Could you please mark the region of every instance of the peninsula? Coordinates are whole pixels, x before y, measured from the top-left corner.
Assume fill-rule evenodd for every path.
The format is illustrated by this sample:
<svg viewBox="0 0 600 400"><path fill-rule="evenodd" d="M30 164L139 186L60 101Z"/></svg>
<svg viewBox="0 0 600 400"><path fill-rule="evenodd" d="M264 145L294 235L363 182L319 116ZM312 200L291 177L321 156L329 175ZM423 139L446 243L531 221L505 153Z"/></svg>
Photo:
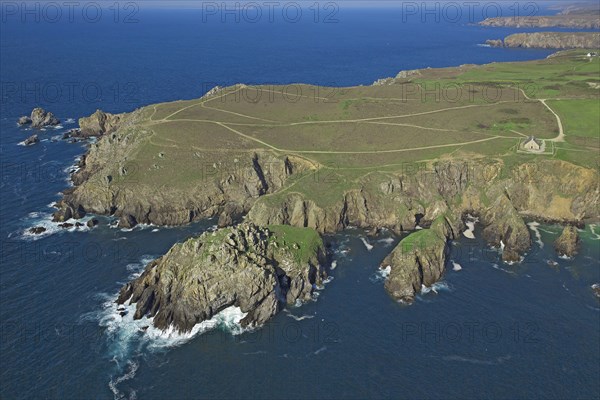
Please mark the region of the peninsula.
<svg viewBox="0 0 600 400"><path fill-rule="evenodd" d="M537 32L535 33L520 33L510 35L503 40L488 40L486 43L494 47L511 47L534 48L563 49L573 49L600 48L600 32Z"/></svg>
<svg viewBox="0 0 600 400"><path fill-rule="evenodd" d="M560 52L544 60L407 71L369 86L334 88L307 85L269 86L236 85L212 90L201 98L152 105L116 116L99 111L80 120L81 136L98 136L72 177L75 186L65 191L54 218L58 221L91 213L117 217L121 228L139 224L180 225L211 217L218 218L218 229L174 246L166 255L150 263L142 275L122 288L118 303L137 304L135 317L152 316L157 327L186 331L229 306L237 306L247 313L243 323L250 326L262 325L286 303L306 300L326 276L327 252L320 235L354 226L370 230L387 229L404 237L380 266L390 271L385 287L392 297L410 303L423 285L429 286L444 275L449 242L462 234L466 214L479 216L486 242L502 250L502 260L517 263L532 244L526 220L532 218L574 226L600 220L598 167L600 147L599 116L599 59L586 57L589 50ZM574 235L565 235L560 251L577 248L566 243Z"/></svg>

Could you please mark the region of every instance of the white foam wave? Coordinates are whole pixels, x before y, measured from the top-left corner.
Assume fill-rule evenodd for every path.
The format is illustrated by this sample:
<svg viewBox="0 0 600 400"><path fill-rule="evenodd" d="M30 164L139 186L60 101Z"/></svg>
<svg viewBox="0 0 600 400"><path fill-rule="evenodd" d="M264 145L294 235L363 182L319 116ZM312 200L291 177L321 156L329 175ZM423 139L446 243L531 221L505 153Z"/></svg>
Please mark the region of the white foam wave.
<svg viewBox="0 0 600 400"><path fill-rule="evenodd" d="M513 271L511 271L501 267L497 264L493 263L495 264L492 264L492 268L508 273L513 275L517 274Z"/></svg>
<svg viewBox="0 0 600 400"><path fill-rule="evenodd" d="M326 350L327 350L327 347L325 346L322 347L313 352L314 355L317 355Z"/></svg>
<svg viewBox="0 0 600 400"><path fill-rule="evenodd" d="M462 266L460 264L453 261L452 262L453 266L453 270L455 271L459 271L462 270Z"/></svg>
<svg viewBox="0 0 600 400"><path fill-rule="evenodd" d="M67 118L69 119L66 119L65 123L67 124L71 124L75 123L75 119L71 118Z"/></svg>
<svg viewBox="0 0 600 400"><path fill-rule="evenodd" d="M116 400L126 399L127 397L117 387L117 385L127 380L132 379L135 375L139 367L139 363L134 361L128 361L129 369L125 374L114 379L111 378L108 385ZM136 391L132 390L129 397L130 400L136 399Z"/></svg>
<svg viewBox="0 0 600 400"><path fill-rule="evenodd" d="M559 263L553 260L547 259L546 258L546 263L550 266L558 266L559 264Z"/></svg>
<svg viewBox="0 0 600 400"><path fill-rule="evenodd" d="M464 236L469 239L475 239L474 231L475 229L475 225L479 220L479 219L469 214L467 216L467 222L465 222L465 226L466 225L468 229L467 229L463 232L463 236Z"/></svg>
<svg viewBox="0 0 600 400"><path fill-rule="evenodd" d="M595 228L598 226L595 224L589 224L591 234L593 235L592 240L600 240L600 234L596 233Z"/></svg>
<svg viewBox="0 0 600 400"><path fill-rule="evenodd" d="M445 282L444 281L440 281L433 284L432 286L428 287L424 285L422 285L420 294L427 294L431 292L437 294L441 291L445 291L450 292L451 290L450 286Z"/></svg>
<svg viewBox="0 0 600 400"><path fill-rule="evenodd" d="M333 270L337 268L337 261L335 260L333 261L332 261L330 269Z"/></svg>
<svg viewBox="0 0 600 400"><path fill-rule="evenodd" d="M534 222L530 222L527 224L531 230L532 231L534 232L536 239L536 244L537 242L541 249L542 248L544 247L544 244L541 237L541 234L538 228L541 225L537 222L533 221Z"/></svg>
<svg viewBox="0 0 600 400"><path fill-rule="evenodd" d="M70 219L64 222L72 225L70 228L64 228L58 225L63 224L61 223L52 221L52 213L44 212L32 212L23 220L26 227L20 233L21 240L34 241L57 233L70 232L83 232L91 230L87 225L88 221L94 217L91 216L87 216L81 219ZM45 231L37 234L30 232L30 228L41 227L45 229ZM82 226L76 226L77 222Z"/></svg>
<svg viewBox="0 0 600 400"><path fill-rule="evenodd" d="M373 249L373 245L372 245L363 237L360 238L363 243L368 251L371 251Z"/></svg>
<svg viewBox="0 0 600 400"><path fill-rule="evenodd" d="M378 240L377 242L379 243L383 243L385 247L387 247L391 246L394 242L394 238L388 237L390 238L383 238Z"/></svg>
<svg viewBox="0 0 600 400"><path fill-rule="evenodd" d="M376 272L369 277L369 279L372 283L376 283L380 282L385 281L390 274L391 272L391 266L389 265L384 268L381 268Z"/></svg>
<svg viewBox="0 0 600 400"><path fill-rule="evenodd" d="M296 321L302 321L306 319L311 319L315 317L314 315L307 315L297 316L291 313L289 310L285 309L284 311L288 317L289 317L295 320Z"/></svg>

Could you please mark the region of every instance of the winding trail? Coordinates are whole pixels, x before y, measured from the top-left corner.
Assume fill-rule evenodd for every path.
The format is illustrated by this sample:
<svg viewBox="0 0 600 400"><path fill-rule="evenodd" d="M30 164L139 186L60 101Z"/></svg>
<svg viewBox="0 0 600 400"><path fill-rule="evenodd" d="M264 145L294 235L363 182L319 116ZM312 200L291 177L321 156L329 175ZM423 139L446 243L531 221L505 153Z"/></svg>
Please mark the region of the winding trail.
<svg viewBox="0 0 600 400"><path fill-rule="evenodd" d="M559 135L553 139L549 139L550 141L555 142L565 142L565 137L563 125L560 116L546 103L547 99L539 99L539 100L556 118L558 124L559 130Z"/></svg>

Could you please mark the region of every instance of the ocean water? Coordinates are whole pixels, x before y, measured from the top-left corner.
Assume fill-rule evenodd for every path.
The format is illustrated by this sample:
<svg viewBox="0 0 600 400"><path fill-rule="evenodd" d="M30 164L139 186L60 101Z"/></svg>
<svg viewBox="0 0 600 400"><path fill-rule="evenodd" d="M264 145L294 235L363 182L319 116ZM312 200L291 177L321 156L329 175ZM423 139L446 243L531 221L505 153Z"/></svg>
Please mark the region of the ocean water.
<svg viewBox="0 0 600 400"><path fill-rule="evenodd" d="M217 17L204 22L198 10L160 11L140 7L136 23L124 24L124 9L116 20L107 12L96 24L76 17L74 22L25 21L6 14L0 26L2 96L0 118L2 178L0 189L0 236L2 243L0 278L0 397L5 398L324 398L466 398L499 397L596 398L600 392L600 304L589 287L600 280L600 227L587 227L581 254L572 260L558 259L551 248L559 227L531 224L534 245L521 265L502 265L496 252L481 242L475 225L475 239L464 238L453 245L452 259L443 281L423 291L414 305L407 307L390 300L383 287L384 274L376 268L399 238L386 234L372 239L357 229L326 238L337 250L329 281L311 303L288 308L261 329L244 333L236 323L242 315L234 308L197 327L195 336L139 330L149 321L136 322L116 314L112 303L120 286L141 272L147 261L166 252L174 243L213 227L214 220L178 228L145 226L126 231L109 227L108 217L95 230L62 231L48 222L59 191L68 186L68 172L85 145L66 143L58 138L80 118L100 108L112 112L128 111L150 103L198 97L213 86L238 83L310 83L335 86L367 84L406 69L541 58L549 51L493 49L480 46L486 39L506 36L514 31L507 29L486 30L468 23L404 21L398 10L372 10L340 9L335 23L314 22L312 16L295 23L283 20L223 24ZM15 120L37 106L45 106L63 121L62 127L39 132L41 142L31 148L17 145L32 132L16 127ZM36 237L26 234L28 227L46 225L49 233Z"/></svg>

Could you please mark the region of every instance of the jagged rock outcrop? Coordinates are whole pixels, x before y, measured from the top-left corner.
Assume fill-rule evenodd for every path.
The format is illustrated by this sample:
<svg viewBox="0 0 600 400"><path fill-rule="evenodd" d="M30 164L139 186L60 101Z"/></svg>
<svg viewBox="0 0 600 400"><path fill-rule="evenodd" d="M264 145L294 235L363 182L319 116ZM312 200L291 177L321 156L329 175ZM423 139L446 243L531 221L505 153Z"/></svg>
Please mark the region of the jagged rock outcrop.
<svg viewBox="0 0 600 400"><path fill-rule="evenodd" d="M596 32L537 32L533 33L521 33L510 35L503 40L489 40L485 43L493 47L512 47L558 49L581 48L596 48L600 47L600 33Z"/></svg>
<svg viewBox="0 0 600 400"><path fill-rule="evenodd" d="M41 226L36 226L38 227L33 227L29 229L29 233L36 235L42 234L43 233L47 230L46 228Z"/></svg>
<svg viewBox="0 0 600 400"><path fill-rule="evenodd" d="M502 259L506 262L518 262L523 254L528 250L531 244L531 240L529 230L524 221L507 196L503 194L499 194L496 200L491 207L485 209L480 213L482 222L486 226L483 231L483 236L485 240L493 246L502 248Z"/></svg>
<svg viewBox="0 0 600 400"><path fill-rule="evenodd" d="M99 136L113 132L117 130L122 119L122 114L112 114L97 110L95 113L88 117L80 118L79 121L80 130L79 135L84 137Z"/></svg>
<svg viewBox="0 0 600 400"><path fill-rule="evenodd" d="M165 255L149 264L141 276L121 289L117 303L122 304L128 301L136 304L135 319L145 316L154 317L153 322L158 329L166 329L171 326L182 332L190 331L194 325L210 318L224 309L233 306L239 307L246 315L241 322L244 326L260 326L278 312L283 304L310 299L314 285L320 284L325 275L322 267L326 261L324 246L319 236L312 230L287 227L262 228L252 224L244 223L233 227L210 232L176 245Z"/></svg>
<svg viewBox="0 0 600 400"><path fill-rule="evenodd" d="M596 283L591 286L591 288L595 296L600 299L600 283Z"/></svg>
<svg viewBox="0 0 600 400"><path fill-rule="evenodd" d="M600 20L597 15L558 15L554 16L516 17L500 17L488 18L478 24L482 26L495 27L537 28L557 27L564 28L589 29L600 29Z"/></svg>
<svg viewBox="0 0 600 400"><path fill-rule="evenodd" d="M420 291L423 286L428 287L441 279L444 273L446 262L446 258L449 252L447 244L448 239L454 237L454 232L458 230L457 225L458 221L450 219L444 215L439 215L432 224L430 228L416 231L410 234L399 243L396 247L384 260L381 264L380 269L389 269L389 275L385 282L385 288L392 297L406 303L412 303L416 294Z"/></svg>
<svg viewBox="0 0 600 400"><path fill-rule="evenodd" d="M577 254L579 245L579 236L577 230L574 226L566 226L563 230L561 235L554 243L554 247L558 255L562 256L571 257L575 256Z"/></svg>
<svg viewBox="0 0 600 400"><path fill-rule="evenodd" d="M34 108L32 111L30 116L23 116L19 118L18 123L20 125L27 125L31 124L31 128L42 128L48 126L52 126L59 125L60 121L55 117L53 113L47 111L42 108Z"/></svg>
<svg viewBox="0 0 600 400"><path fill-rule="evenodd" d="M25 146L29 146L35 144L39 142L39 139L37 134L34 134L26 139L23 143Z"/></svg>
<svg viewBox="0 0 600 400"><path fill-rule="evenodd" d="M30 124L32 122L30 117L28 116L23 116L18 119L17 123L21 126Z"/></svg>
<svg viewBox="0 0 600 400"><path fill-rule="evenodd" d="M31 121L31 126L34 128L42 128L46 126L54 126L60 124L60 120L55 117L53 113L48 112L41 108L35 108L32 112L30 117Z"/></svg>

